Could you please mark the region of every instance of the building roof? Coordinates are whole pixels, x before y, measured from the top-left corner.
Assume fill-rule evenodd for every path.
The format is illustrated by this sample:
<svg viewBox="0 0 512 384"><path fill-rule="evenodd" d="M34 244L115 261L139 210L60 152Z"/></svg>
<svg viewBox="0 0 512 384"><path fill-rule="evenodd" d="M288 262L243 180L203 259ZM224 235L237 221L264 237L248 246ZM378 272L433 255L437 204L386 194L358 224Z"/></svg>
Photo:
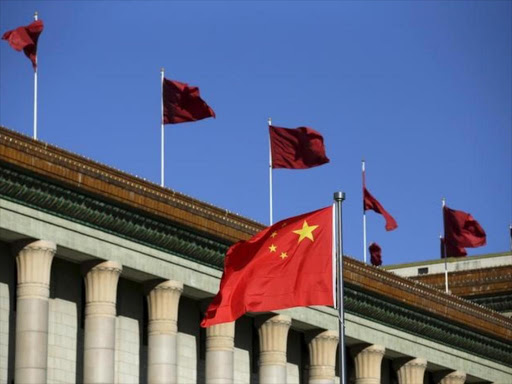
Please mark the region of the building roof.
<svg viewBox="0 0 512 384"><path fill-rule="evenodd" d="M228 246L236 241L249 238L263 228L262 224L104 165L14 132L0 126L0 197L42 210L172 253L221 270L223 266L223 258ZM474 350L476 345L480 348L490 348L489 354L512 365L510 358L512 350L512 320L492 310L424 284L346 257L344 261L344 277L347 299L346 310L376 321L380 321L423 336L457 345L466 350Z"/></svg>

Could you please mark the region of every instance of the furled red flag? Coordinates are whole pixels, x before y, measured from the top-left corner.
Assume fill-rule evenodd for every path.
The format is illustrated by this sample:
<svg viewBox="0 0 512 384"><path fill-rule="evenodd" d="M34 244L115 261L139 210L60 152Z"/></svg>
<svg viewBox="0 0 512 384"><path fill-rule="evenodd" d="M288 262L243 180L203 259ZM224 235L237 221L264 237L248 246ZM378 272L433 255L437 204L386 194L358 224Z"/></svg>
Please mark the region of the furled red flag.
<svg viewBox="0 0 512 384"><path fill-rule="evenodd" d="M331 206L319 210L283 220L261 231L249 240L238 242L228 249L226 256L223 275L221 279L219 291L209 306L200 326L207 327L215 324L234 321L247 312L262 312L300 306L321 305L333 306L333 256L333 210Z"/></svg>
<svg viewBox="0 0 512 384"><path fill-rule="evenodd" d="M210 117L215 117L215 113L200 96L200 92L198 87L193 86L173 80L163 79L163 124L174 124L199 120Z"/></svg>
<svg viewBox="0 0 512 384"><path fill-rule="evenodd" d="M486 244L486 233L477 221L469 214L465 212L451 209L446 206L443 208L444 230L444 237L446 244L447 256L452 257L463 256L467 255L465 247L478 247Z"/></svg>
<svg viewBox="0 0 512 384"><path fill-rule="evenodd" d="M364 206L364 210L372 210L379 214L383 215L386 221L385 230L390 231L396 229L398 226L395 220L384 208L370 193L363 185Z"/></svg>
<svg viewBox="0 0 512 384"><path fill-rule="evenodd" d="M375 266L379 266L382 265L382 261L381 248L377 243L373 242L374 243L371 243L369 247L369 251L371 256L371 264Z"/></svg>
<svg viewBox="0 0 512 384"><path fill-rule="evenodd" d="M26 26L19 27L13 30L4 33L2 39L7 41L12 48L18 51L23 50L26 56L31 60L34 70L37 70L37 44L39 36L43 30L43 24L42 20L37 20Z"/></svg>
<svg viewBox="0 0 512 384"><path fill-rule="evenodd" d="M321 165L329 162L326 153L322 135L313 129L306 127L301 127L293 129L279 127L273 126L269 126L271 148L272 164L272 168L301 169L305 169Z"/></svg>

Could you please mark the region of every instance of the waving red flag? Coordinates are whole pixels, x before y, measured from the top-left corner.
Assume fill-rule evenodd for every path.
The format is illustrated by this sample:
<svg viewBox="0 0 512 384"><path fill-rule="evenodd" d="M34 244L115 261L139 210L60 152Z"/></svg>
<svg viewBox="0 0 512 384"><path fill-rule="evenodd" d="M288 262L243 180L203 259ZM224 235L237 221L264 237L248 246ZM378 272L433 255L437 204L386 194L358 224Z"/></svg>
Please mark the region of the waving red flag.
<svg viewBox="0 0 512 384"><path fill-rule="evenodd" d="M299 306L320 305L333 305L333 207L329 207L281 221L263 230L249 240L236 243L227 251L223 275L221 279L219 292L208 307L201 326L207 327L215 324L234 321L246 312L258 312L275 310Z"/></svg>
<svg viewBox="0 0 512 384"><path fill-rule="evenodd" d="M34 70L37 68L37 44L39 36L43 30L43 24L42 20L37 20L27 26L22 26L7 32L2 37L2 39L7 41L12 48L18 51L23 50L26 56L31 60Z"/></svg>
<svg viewBox="0 0 512 384"><path fill-rule="evenodd" d="M364 210L372 210L379 214L383 215L386 221L385 230L390 231L396 229L398 226L395 220L384 208L370 193L365 187L363 187L364 203Z"/></svg>
<svg viewBox="0 0 512 384"><path fill-rule="evenodd" d="M188 84L166 79L164 77L163 84L163 124L172 124L195 121L210 117L215 117L215 113L211 107L200 97L200 92L198 87L188 85Z"/></svg>
<svg viewBox="0 0 512 384"><path fill-rule="evenodd" d="M329 162L325 152L324 140L321 134L311 128L303 127L292 129L273 126L269 126L271 148L272 164L272 168L301 169L305 169L321 165Z"/></svg>
<svg viewBox="0 0 512 384"><path fill-rule="evenodd" d="M465 212L451 209L446 206L443 208L444 230L444 237L446 244L447 256L452 257L463 256L467 255L465 247L478 247L486 244L486 233L477 221L469 214Z"/></svg>

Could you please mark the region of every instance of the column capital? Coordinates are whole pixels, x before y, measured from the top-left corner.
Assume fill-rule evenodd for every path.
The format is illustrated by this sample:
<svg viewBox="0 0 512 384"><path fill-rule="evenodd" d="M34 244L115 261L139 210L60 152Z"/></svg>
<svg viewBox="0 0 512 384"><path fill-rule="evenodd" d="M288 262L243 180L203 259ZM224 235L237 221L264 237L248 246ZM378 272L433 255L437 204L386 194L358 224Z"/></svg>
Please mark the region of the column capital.
<svg viewBox="0 0 512 384"><path fill-rule="evenodd" d="M159 334L163 333L172 334L177 334L177 324L179 300L183 291L183 283L181 282L168 280L160 283L150 289L147 295L148 309L148 318L149 322L148 329L149 334Z"/></svg>
<svg viewBox="0 0 512 384"><path fill-rule="evenodd" d="M424 375L427 364L427 360L423 358L416 358L407 357L403 358L400 358L393 361L393 366L395 370L396 368L399 384L423 384Z"/></svg>
<svg viewBox="0 0 512 384"><path fill-rule="evenodd" d="M443 371L437 372L434 375L434 382L437 384L464 384L466 379L466 373L461 371L456 371L447 370Z"/></svg>
<svg viewBox="0 0 512 384"><path fill-rule="evenodd" d="M260 365L286 365L286 353L288 332L291 325L291 318L286 315L274 315L268 318L261 318L258 322L263 321L259 327L258 331L259 335L260 353Z"/></svg>
<svg viewBox="0 0 512 384"><path fill-rule="evenodd" d="M13 248L16 253L18 288L17 294L19 298L32 297L48 298L49 292L50 277L52 260L56 252L56 243L44 240L37 240L35 241L21 241L15 244Z"/></svg>
<svg viewBox="0 0 512 384"><path fill-rule="evenodd" d="M116 316L116 304L117 288L119 277L122 271L122 265L114 261L96 262L87 262L82 265L82 272L84 276L86 295L86 306L85 310L86 314L91 316L98 315L103 315Z"/></svg>
<svg viewBox="0 0 512 384"><path fill-rule="evenodd" d="M216 350L225 351L232 351L234 347L235 326L235 322L229 322L227 323L217 324L206 328L206 351L212 351Z"/></svg>
<svg viewBox="0 0 512 384"><path fill-rule="evenodd" d="M366 343L352 346L349 353L354 357L355 371L356 384L379 384L381 377L381 365L383 357L385 353L385 347L380 345L370 345Z"/></svg>
<svg viewBox="0 0 512 384"><path fill-rule="evenodd" d="M336 354L339 338L338 332L333 330L328 330L319 333L311 339L308 345L310 357L310 382L314 382L318 381L322 382L329 381L333 381L335 376Z"/></svg>

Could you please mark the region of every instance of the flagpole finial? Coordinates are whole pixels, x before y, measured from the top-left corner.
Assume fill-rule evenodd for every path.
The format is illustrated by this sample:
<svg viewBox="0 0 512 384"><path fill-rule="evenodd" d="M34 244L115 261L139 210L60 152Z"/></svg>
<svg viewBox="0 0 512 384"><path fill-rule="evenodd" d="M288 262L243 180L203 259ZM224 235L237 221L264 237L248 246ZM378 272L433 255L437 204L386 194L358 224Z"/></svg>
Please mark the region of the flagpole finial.
<svg viewBox="0 0 512 384"><path fill-rule="evenodd" d="M444 197L442 197L441 201L442 199L442 207L445 207L446 205L446 198Z"/></svg>
<svg viewBox="0 0 512 384"><path fill-rule="evenodd" d="M337 192L335 192L334 195L334 199L335 201L339 201L341 202L345 200L345 193L341 191Z"/></svg>
<svg viewBox="0 0 512 384"><path fill-rule="evenodd" d="M272 119L270 116L268 119L268 124L269 126L272 125Z"/></svg>
<svg viewBox="0 0 512 384"><path fill-rule="evenodd" d="M160 69L161 73L164 73L164 67L161 67L161 71Z"/></svg>
<svg viewBox="0 0 512 384"><path fill-rule="evenodd" d="M38 11L35 11L34 14L34 20L37 21L38 19Z"/></svg>

